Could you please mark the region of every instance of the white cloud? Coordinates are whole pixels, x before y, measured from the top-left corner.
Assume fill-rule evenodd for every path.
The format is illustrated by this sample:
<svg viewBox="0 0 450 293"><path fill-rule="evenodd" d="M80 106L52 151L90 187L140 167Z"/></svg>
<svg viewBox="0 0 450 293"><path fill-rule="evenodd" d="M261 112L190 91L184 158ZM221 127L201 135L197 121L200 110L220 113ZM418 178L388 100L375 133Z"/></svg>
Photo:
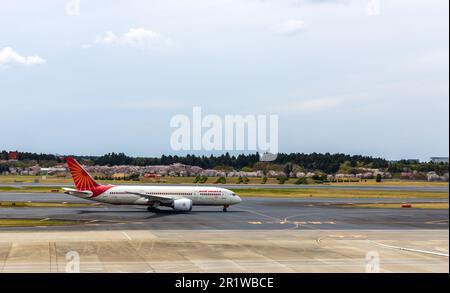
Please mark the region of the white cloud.
<svg viewBox="0 0 450 293"><path fill-rule="evenodd" d="M350 106L366 102L366 104L368 99L367 95L354 95L350 96L339 96L322 98L305 100L288 102L281 106L275 108L277 113L293 114L302 113L313 113L326 111L334 109L345 106Z"/></svg>
<svg viewBox="0 0 450 293"><path fill-rule="evenodd" d="M141 111L145 110L152 111L156 111L189 109L192 105L181 100L169 100L141 98L113 99L108 99L108 102L98 101L87 98L85 99L78 99L75 103L59 100L54 100L45 107L57 110L71 109L78 110L83 110L87 109L96 110L114 110ZM15 107L13 100L10 104Z"/></svg>
<svg viewBox="0 0 450 293"><path fill-rule="evenodd" d="M88 49L92 47L92 44L84 44L80 46L82 47L80 48L84 49Z"/></svg>
<svg viewBox="0 0 450 293"><path fill-rule="evenodd" d="M43 64L46 62L44 59L38 56L23 56L14 51L13 49L9 47L4 47L0 52L0 66L19 65L25 66L29 66Z"/></svg>
<svg viewBox="0 0 450 293"><path fill-rule="evenodd" d="M376 16L380 15L380 1L378 0L368 0L365 10L366 10L366 14L369 16Z"/></svg>
<svg viewBox="0 0 450 293"><path fill-rule="evenodd" d="M301 20L288 20L274 27L275 31L275 32L281 35L286 35L291 36L296 35L304 31L307 27L305 22Z"/></svg>
<svg viewBox="0 0 450 293"><path fill-rule="evenodd" d="M449 55L449 47L437 47L435 48L429 49L422 52L414 52L414 54L409 54L404 58L405 70L411 72L413 69L413 72L418 72L422 73L427 72L437 72L439 73L444 72L448 72L450 62Z"/></svg>
<svg viewBox="0 0 450 293"><path fill-rule="evenodd" d="M97 37L95 43L103 44L108 45L113 45L128 46L133 48L144 49L164 49L169 48L172 44L171 38L167 38L155 32L141 28L130 28L128 32L127 32L121 36L119 36L109 30L105 35Z"/></svg>

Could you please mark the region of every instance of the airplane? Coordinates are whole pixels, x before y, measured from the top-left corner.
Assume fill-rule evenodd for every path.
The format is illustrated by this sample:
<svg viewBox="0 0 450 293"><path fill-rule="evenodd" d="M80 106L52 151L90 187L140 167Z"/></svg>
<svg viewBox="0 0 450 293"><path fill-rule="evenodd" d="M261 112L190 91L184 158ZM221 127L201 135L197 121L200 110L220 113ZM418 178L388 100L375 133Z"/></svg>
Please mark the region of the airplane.
<svg viewBox="0 0 450 293"><path fill-rule="evenodd" d="M65 160L67 164L76 188L63 188L65 194L66 194L89 200L117 205L142 205L147 206L148 211L155 212L159 211L158 207L169 207L176 211L190 212L193 206L223 206L223 212L226 212L229 207L242 201L240 197L233 192L225 188L194 186L143 186L123 185L119 186L98 184L82 166L73 157L66 157Z"/></svg>

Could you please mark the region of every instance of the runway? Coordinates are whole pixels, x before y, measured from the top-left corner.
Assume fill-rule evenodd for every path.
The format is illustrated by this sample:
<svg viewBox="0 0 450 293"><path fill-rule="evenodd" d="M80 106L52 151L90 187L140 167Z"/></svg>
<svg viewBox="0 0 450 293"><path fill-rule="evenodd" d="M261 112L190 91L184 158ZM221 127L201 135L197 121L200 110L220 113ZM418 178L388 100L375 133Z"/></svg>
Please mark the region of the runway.
<svg viewBox="0 0 450 293"><path fill-rule="evenodd" d="M157 213L148 212L144 206L115 206L104 204L90 207L34 208L0 208L1 218L72 220L84 221L82 225L58 227L10 228L0 228L0 230L62 230L66 231L127 229L132 230L283 230L287 229L306 230L324 229L329 230L385 230L442 229L449 230L449 211L434 209L390 209L343 207L351 203L388 203L441 202L448 203L448 199L380 199L304 198L300 199L284 198L244 198L242 203L231 207L227 213L221 212L221 207L194 207L192 212L188 213L175 212L170 209L164 209ZM0 193L0 201L66 202L71 203L93 203L63 194L19 193Z"/></svg>
<svg viewBox="0 0 450 293"><path fill-rule="evenodd" d="M289 184L285 185L275 184L268 184L264 185L260 184L222 184L213 186L231 189L246 189L250 188L267 189L329 189L352 190L363 190L386 191L406 191L429 192L449 192L449 186L391 186L385 185L381 186L373 185L321 185L297 185ZM73 184L47 183L0 183L0 187L73 187ZM184 186L180 184L176 185L159 183L161 184L139 183L139 185L150 186ZM193 183L187 186L194 186ZM129 184L133 186L133 183Z"/></svg>

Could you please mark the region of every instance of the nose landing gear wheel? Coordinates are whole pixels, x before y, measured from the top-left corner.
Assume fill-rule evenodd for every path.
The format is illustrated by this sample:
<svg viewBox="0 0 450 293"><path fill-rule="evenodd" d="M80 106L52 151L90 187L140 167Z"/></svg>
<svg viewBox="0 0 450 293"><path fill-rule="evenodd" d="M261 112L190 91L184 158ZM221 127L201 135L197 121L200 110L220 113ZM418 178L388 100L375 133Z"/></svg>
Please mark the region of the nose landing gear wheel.
<svg viewBox="0 0 450 293"><path fill-rule="evenodd" d="M227 212L227 210L228 206L224 206L223 208L223 212Z"/></svg>

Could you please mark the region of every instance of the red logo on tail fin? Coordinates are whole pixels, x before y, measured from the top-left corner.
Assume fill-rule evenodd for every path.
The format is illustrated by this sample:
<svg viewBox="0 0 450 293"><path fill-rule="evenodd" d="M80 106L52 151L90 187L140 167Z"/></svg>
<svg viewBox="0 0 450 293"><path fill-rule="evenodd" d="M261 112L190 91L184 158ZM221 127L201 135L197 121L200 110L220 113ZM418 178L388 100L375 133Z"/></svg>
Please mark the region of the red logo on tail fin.
<svg viewBox="0 0 450 293"><path fill-rule="evenodd" d="M96 188L96 187L100 185L96 183L92 178L83 168L76 160L70 157L68 157L65 159L68 166L77 190L91 190Z"/></svg>

